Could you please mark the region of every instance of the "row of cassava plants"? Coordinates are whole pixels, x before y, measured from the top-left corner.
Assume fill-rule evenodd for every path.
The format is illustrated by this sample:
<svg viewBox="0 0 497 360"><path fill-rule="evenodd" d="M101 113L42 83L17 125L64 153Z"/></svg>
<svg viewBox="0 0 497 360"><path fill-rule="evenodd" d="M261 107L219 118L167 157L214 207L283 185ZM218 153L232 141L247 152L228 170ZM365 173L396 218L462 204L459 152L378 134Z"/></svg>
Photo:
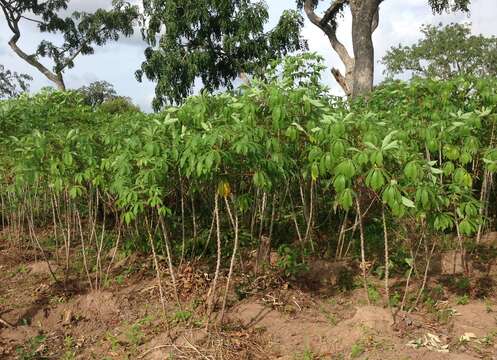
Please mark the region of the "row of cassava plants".
<svg viewBox="0 0 497 360"><path fill-rule="evenodd" d="M457 79L446 82L427 80L388 83L379 87L369 98L350 103L327 95L327 89L319 83L322 64L315 55L290 57L268 69L266 78L241 87L236 92L190 97L184 105L155 114L131 113L110 114L84 106L76 93L46 92L0 103L0 144L1 220L6 238L14 246L35 248L47 262L51 258L64 265L66 281L75 257L80 254L89 286L95 290L105 285L117 252L124 247L152 252L162 304L164 300L159 252L164 256L173 285L175 300L181 305L173 270L188 257L213 256L213 276L207 302L208 319L216 305L219 283L227 262L227 277L221 303L222 320L231 278L237 264L244 266L242 257L237 257L241 243L257 249L255 272L267 261L268 250L291 239L303 262L309 250L315 255L325 246L328 255L340 259L356 256L360 257L364 289L368 295L367 261L379 255L384 261L385 289L389 299L390 248L402 248L409 254L406 290L397 311L405 307L410 282L420 257L425 260L422 285L417 294L416 304L423 293L431 260L443 234L455 233L454 247L463 250L465 237L479 238L493 220L493 175L497 170L497 148L495 144L495 123L497 119L497 79ZM374 222L382 225L383 254L369 253L367 227ZM49 228L53 245L50 249L41 238L40 230Z"/></svg>

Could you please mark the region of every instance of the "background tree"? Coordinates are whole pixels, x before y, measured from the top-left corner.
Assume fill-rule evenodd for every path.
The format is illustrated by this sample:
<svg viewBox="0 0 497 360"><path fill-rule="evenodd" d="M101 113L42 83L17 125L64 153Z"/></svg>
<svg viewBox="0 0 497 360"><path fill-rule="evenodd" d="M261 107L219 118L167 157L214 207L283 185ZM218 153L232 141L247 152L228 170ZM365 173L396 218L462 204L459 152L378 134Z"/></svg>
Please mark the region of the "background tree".
<svg viewBox="0 0 497 360"><path fill-rule="evenodd" d="M156 110L168 103L179 103L192 92L195 80L200 77L205 89L211 92L221 87L232 88L234 80L241 74L253 74L261 70L272 60L286 54L307 47L299 34L304 20L296 11L284 11L275 28L266 32L264 28L269 16L265 1L237 0L222 1L210 0L143 0L145 16L149 19L143 33L150 46L145 51L145 60L136 74L140 82L144 74L150 80L157 82L153 105Z"/></svg>
<svg viewBox="0 0 497 360"><path fill-rule="evenodd" d="M140 108L132 102L131 98L124 96L117 95L113 85L106 81L96 81L82 87L77 90L83 97L85 104L99 109L104 112L112 114L134 112L141 112Z"/></svg>
<svg viewBox="0 0 497 360"><path fill-rule="evenodd" d="M2 10L7 24L12 33L8 44L18 56L41 72L61 90L65 90L63 74L66 69L74 67L74 61L77 56L92 54L95 46L101 46L110 41L117 41L121 35L130 36L133 32L133 22L138 18L138 11L136 7L120 0L114 0L112 10L97 9L94 13L75 12L69 17L62 17L58 15L68 7L69 0L48 0L44 1L38 0L0 0L0 6ZM59 45L44 40L39 44L34 54L28 54L17 45L22 34L21 25L24 20L36 23L40 32L57 33L63 34L63 42ZM51 70L39 61L39 57L49 58L54 63Z"/></svg>
<svg viewBox="0 0 497 360"><path fill-rule="evenodd" d="M113 85L106 81L95 81L86 86L81 87L77 91L81 93L85 100L85 104L89 105L94 107L100 105L106 101L116 98L117 94L115 90Z"/></svg>
<svg viewBox="0 0 497 360"><path fill-rule="evenodd" d="M450 24L446 26L438 25L439 26L427 25L422 26L421 31L425 37L409 47L400 45L391 48L383 58L382 62L386 67L385 73L390 77L409 71L418 76L433 78L448 79L458 75L487 76L497 76L497 38L493 36L488 38L481 35L471 35L471 25L459 24Z"/></svg>
<svg viewBox="0 0 497 360"><path fill-rule="evenodd" d="M29 87L29 83L32 79L29 75L25 74L19 74L10 70L6 69L3 65L0 64L0 99L7 98L11 98L19 95L20 93L28 91Z"/></svg>
<svg viewBox="0 0 497 360"><path fill-rule="evenodd" d="M315 11L321 0L297 0L298 6L304 10L309 20L326 34L333 49L337 53L345 67L344 75L336 68L332 68L332 74L347 96L355 96L369 93L373 89L374 67L374 49L372 39L372 35L379 23L379 6L384 0L332 0L327 10L320 17ZM353 57L340 40L337 37L336 31L338 26L338 20L348 7L352 16L352 31ZM429 0L428 2L434 12L453 11L469 11L468 6L471 0Z"/></svg>
<svg viewBox="0 0 497 360"><path fill-rule="evenodd" d="M140 108L132 102L131 98L123 96L116 96L106 100L96 107L103 112L110 114L120 114L141 112Z"/></svg>

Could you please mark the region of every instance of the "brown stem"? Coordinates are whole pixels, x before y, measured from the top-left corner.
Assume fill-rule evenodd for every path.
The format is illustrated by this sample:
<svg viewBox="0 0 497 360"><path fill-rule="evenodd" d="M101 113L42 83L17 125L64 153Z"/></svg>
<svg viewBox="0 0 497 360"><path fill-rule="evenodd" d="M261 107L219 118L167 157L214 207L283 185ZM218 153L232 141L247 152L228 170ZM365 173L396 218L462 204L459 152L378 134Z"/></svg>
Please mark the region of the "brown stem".
<svg viewBox="0 0 497 360"><path fill-rule="evenodd" d="M360 202L358 197L356 197L356 206L358 217L358 222L360 234L361 261L362 274L363 282L363 286L365 291L368 304L371 305L371 302L369 296L367 278L367 273L365 255L365 242L363 224L363 220L361 211Z"/></svg>
<svg viewBox="0 0 497 360"><path fill-rule="evenodd" d="M162 307L163 313L166 316L165 302L163 294L162 284L161 279L160 270L158 262L154 243L150 225L147 216L144 216L150 245L152 250L154 265L156 272L156 276L159 289L160 299Z"/></svg>
<svg viewBox="0 0 497 360"><path fill-rule="evenodd" d="M388 235L386 222L385 209L382 205L382 218L384 237L384 245L385 267L385 290L387 301L387 305L389 309L392 316L393 323L395 324L395 315L392 309L390 300L389 277L389 254Z"/></svg>
<svg viewBox="0 0 497 360"><path fill-rule="evenodd" d="M238 248L239 237L238 222L238 218L237 214L233 215L228 201L226 197L224 198L225 202L226 208L228 212L229 216L232 220L234 227L235 238L234 239L233 250L231 258L229 271L226 285L223 299L221 311L220 316L220 323L222 324L224 316L227 297L230 285L231 278L233 273L234 265Z"/></svg>
<svg viewBox="0 0 497 360"><path fill-rule="evenodd" d="M209 289L207 305L207 313L206 330L209 326L210 317L212 313L214 305L215 299L216 288L219 275L220 271L221 259L221 242L220 225L219 212L218 197L218 193L216 192L214 200L215 204L214 214L215 218L216 227L217 247L217 253L216 266L214 278L210 289Z"/></svg>

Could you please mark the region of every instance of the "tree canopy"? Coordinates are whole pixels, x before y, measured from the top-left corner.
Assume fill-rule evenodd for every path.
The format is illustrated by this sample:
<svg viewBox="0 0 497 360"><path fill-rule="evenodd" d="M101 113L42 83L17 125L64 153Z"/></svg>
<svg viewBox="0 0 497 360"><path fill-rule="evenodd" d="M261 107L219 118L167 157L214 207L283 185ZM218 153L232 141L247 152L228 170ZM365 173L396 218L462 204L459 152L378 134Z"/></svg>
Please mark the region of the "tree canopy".
<svg viewBox="0 0 497 360"><path fill-rule="evenodd" d="M32 0L28 1L22 0L0 0L0 6L2 10L7 24L12 33L8 44L18 56L42 73L60 89L65 90L63 75L64 71L73 67L75 58L80 55L94 54L95 46L101 46L110 41L117 41L121 35L130 36L133 32L133 25L139 14L137 7L121 0L114 0L112 10L97 9L94 13L80 12L73 12L72 16L64 17L60 15L62 11L67 9L70 0ZM35 52L30 54L20 48L18 42L22 35L21 24L24 22L35 22L40 32L63 34L63 40L61 44L56 44L50 41L44 40L39 43ZM53 65L52 69L48 68L39 61L40 57L51 59Z"/></svg>
<svg viewBox="0 0 497 360"><path fill-rule="evenodd" d="M117 94L115 90L113 85L106 81L94 81L88 85L80 87L78 90L83 96L85 100L85 104L91 106L96 106L100 105L106 101L111 100L117 97Z"/></svg>
<svg viewBox="0 0 497 360"><path fill-rule="evenodd" d="M181 103L193 90L196 79L200 78L205 89L210 92L223 87L230 89L237 78L246 74L254 74L262 71L269 62L286 54L307 47L299 34L304 21L297 11L287 10L282 14L276 26L268 32L264 30L270 16L265 1L235 0L226 1L206 0L143 0L144 14L148 20L144 29L144 34L149 46L145 52L145 60L136 74L140 81L144 76L157 83L155 93L154 108L158 109L168 103Z"/></svg>
<svg viewBox="0 0 497 360"><path fill-rule="evenodd" d="M0 99L11 98L16 96L23 92L26 92L29 88L29 81L33 79L27 74L21 74L17 73L5 68L4 65L0 65Z"/></svg>
<svg viewBox="0 0 497 360"><path fill-rule="evenodd" d="M425 25L421 28L424 38L410 46L399 45L390 49L381 61L386 65L385 73L390 77L409 71L418 76L433 78L448 79L458 75L491 76L497 76L497 37L485 37L481 35L471 35L471 25L457 24L452 23L446 26Z"/></svg>

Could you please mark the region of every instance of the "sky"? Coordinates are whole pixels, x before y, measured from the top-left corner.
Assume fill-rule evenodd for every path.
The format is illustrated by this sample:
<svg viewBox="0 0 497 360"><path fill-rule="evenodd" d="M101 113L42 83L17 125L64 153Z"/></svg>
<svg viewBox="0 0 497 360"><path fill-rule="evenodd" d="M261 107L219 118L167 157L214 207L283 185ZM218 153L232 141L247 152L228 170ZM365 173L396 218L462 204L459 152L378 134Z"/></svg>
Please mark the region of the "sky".
<svg viewBox="0 0 497 360"><path fill-rule="evenodd" d="M460 13L452 14L434 15L427 4L427 0L385 0L380 7L380 24L373 36L375 51L375 83L380 82L383 78L383 66L378 62L390 47L400 44L407 45L414 43L420 38L420 28L422 24L432 24L458 22L471 22L473 34L497 35L497 0L472 0L470 15ZM143 52L146 46L138 30L131 38L125 38L116 43L110 43L102 47L97 47L94 55L77 57L74 68L67 71L65 75L65 81L68 88L77 88L98 80L104 80L113 84L118 94L129 97L145 111L151 111L151 102L154 96L154 84L146 80L139 84L134 75L144 59ZM0 17L0 64L11 70L31 75L33 79L31 86L32 92L51 84L43 75L15 55L7 44L10 37L10 32L3 17ZM328 67L342 68L340 62L323 33L306 19L302 34L308 42L310 51L316 52L323 56ZM28 53L34 52L38 43L44 39L56 42L58 38L52 35L40 34L33 24L24 22L22 26L22 37L18 44ZM295 0L266 0L271 17L267 28L271 28L276 23L283 10L295 7ZM99 7L108 7L112 0L71 0L70 10L91 11ZM337 33L338 37L347 47L351 54L351 19L348 11L340 22ZM333 93L341 96L342 92L331 76L330 72L326 71L323 80L331 89ZM323 0L316 12L323 11L331 0Z"/></svg>

